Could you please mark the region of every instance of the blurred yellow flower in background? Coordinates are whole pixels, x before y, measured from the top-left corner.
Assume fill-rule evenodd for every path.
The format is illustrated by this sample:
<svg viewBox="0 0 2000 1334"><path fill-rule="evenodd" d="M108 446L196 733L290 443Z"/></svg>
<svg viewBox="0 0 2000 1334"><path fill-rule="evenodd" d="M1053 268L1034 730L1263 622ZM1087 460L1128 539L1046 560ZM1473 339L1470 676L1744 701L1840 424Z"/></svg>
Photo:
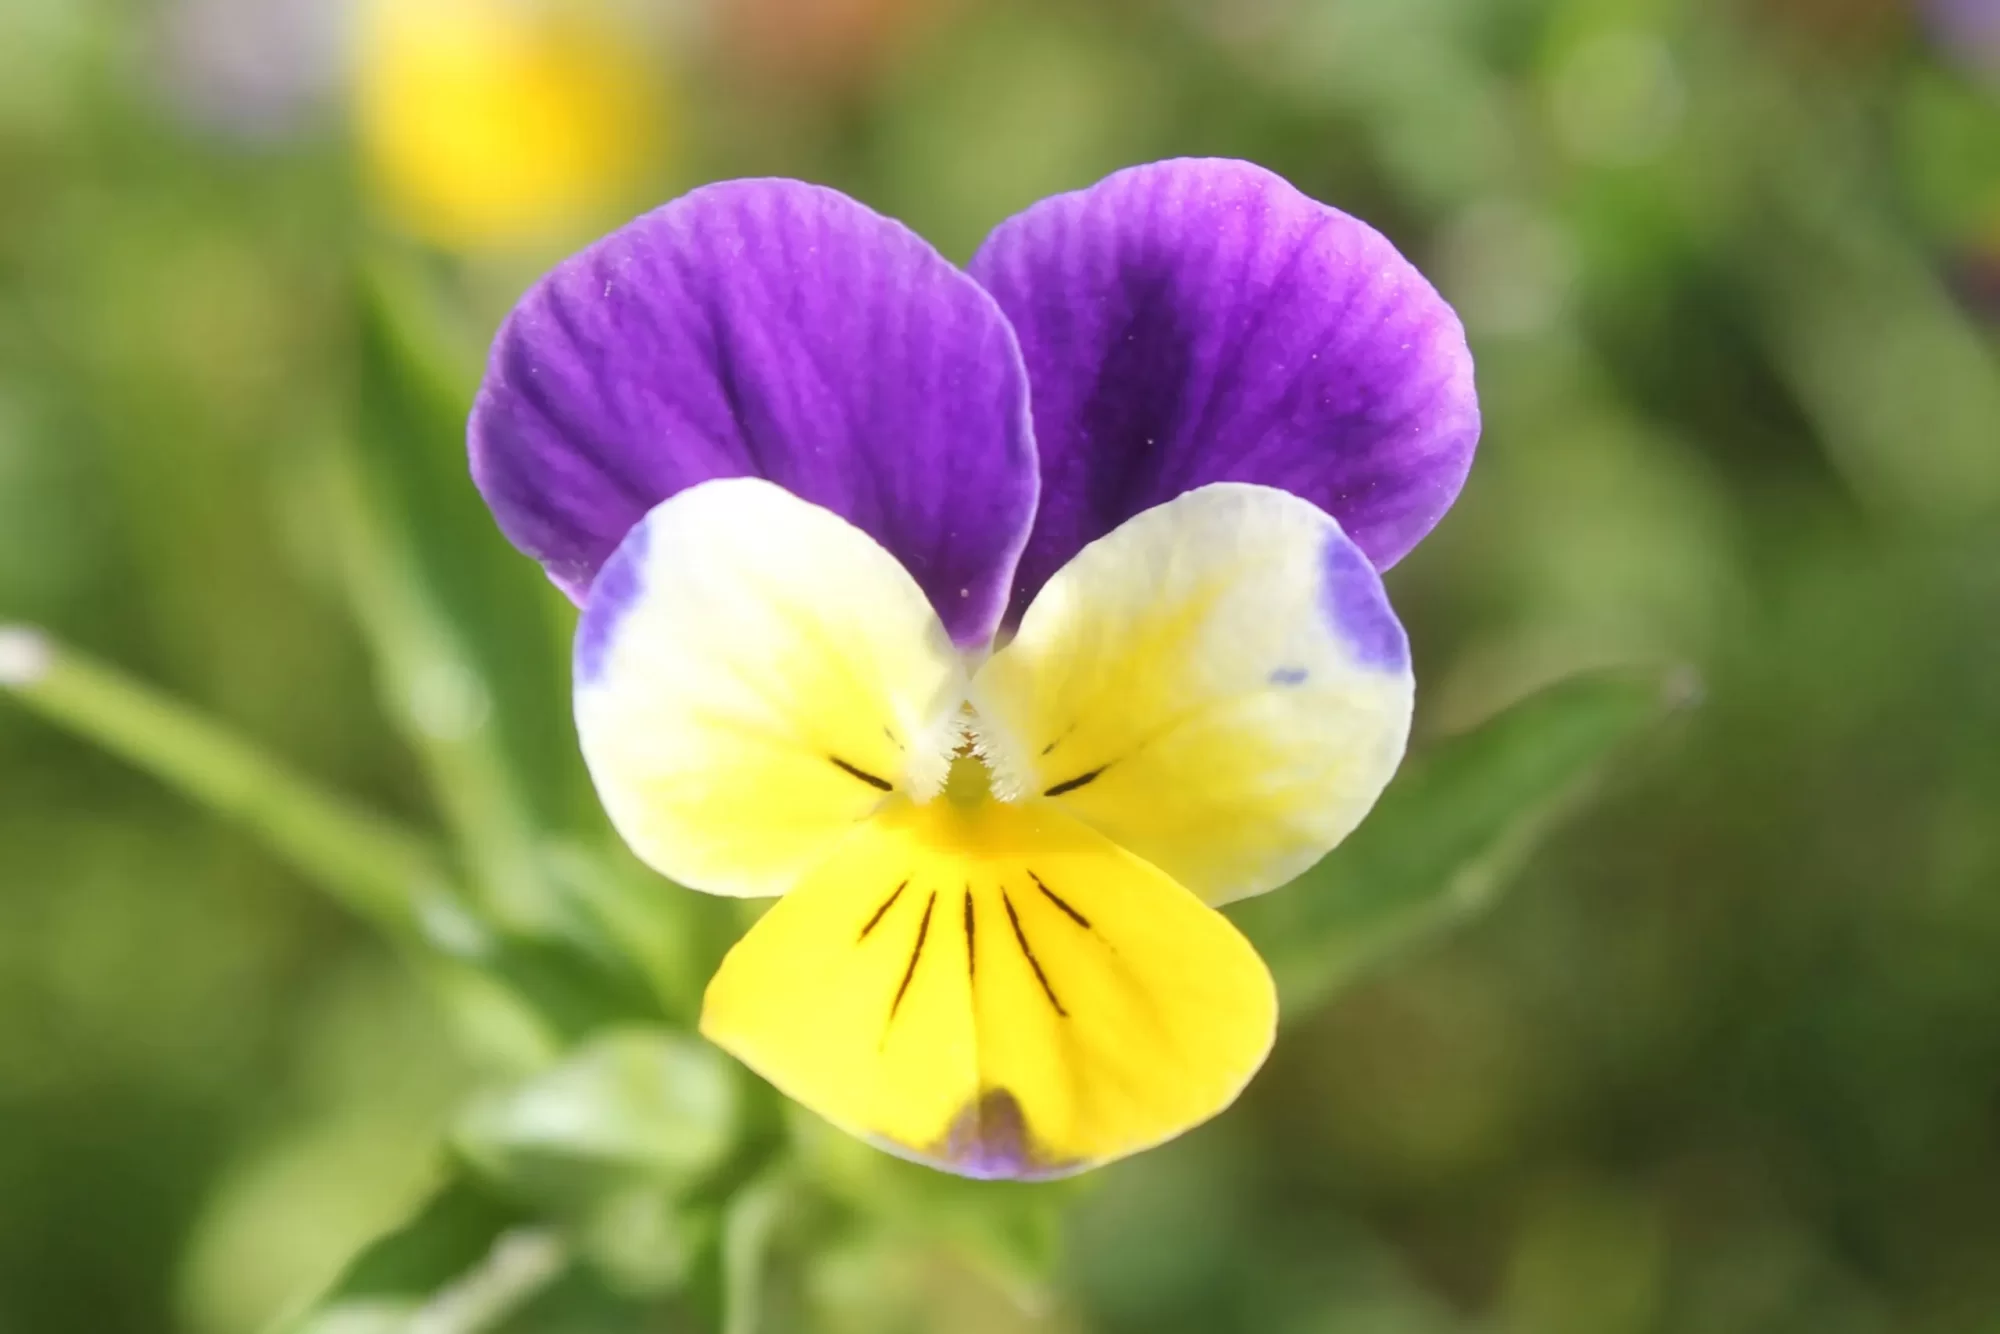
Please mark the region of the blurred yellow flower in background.
<svg viewBox="0 0 2000 1334"><path fill-rule="evenodd" d="M555 239L613 213L642 180L661 142L664 82L639 35L590 4L548 5L527 0L363 0L356 35L355 116L367 185L390 222L420 238L450 249L505 249Z"/></svg>

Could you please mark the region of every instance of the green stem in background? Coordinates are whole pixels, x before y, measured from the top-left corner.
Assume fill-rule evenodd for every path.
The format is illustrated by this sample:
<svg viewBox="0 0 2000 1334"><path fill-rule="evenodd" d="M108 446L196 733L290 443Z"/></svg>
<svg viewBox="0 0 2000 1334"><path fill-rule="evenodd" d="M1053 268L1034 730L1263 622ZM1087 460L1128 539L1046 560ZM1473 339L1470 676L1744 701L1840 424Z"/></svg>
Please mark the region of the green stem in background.
<svg viewBox="0 0 2000 1334"><path fill-rule="evenodd" d="M603 976L599 962L555 943L509 934L469 908L446 856L425 837L317 785L210 718L29 628L0 626L0 693L12 694L41 716L95 743L248 832L345 906L381 930L420 972L470 1006L467 983L505 998L537 1025L548 1056L612 1020L651 1021L658 1013L648 997L620 990L620 978Z"/></svg>
<svg viewBox="0 0 2000 1334"><path fill-rule="evenodd" d="M346 906L402 941L422 936L418 913L426 899L449 893L451 878L444 859L424 838L323 789L216 722L132 678L61 645L30 627L0 627L0 688L46 719L94 742L253 833L294 868L324 887Z"/></svg>
<svg viewBox="0 0 2000 1334"><path fill-rule="evenodd" d="M502 1235L478 1267L432 1297L412 1320L410 1328L439 1331L443 1334L478 1334L495 1329L568 1270L572 1260L563 1241L551 1228L521 1228Z"/></svg>
<svg viewBox="0 0 2000 1334"><path fill-rule="evenodd" d="M721 1254L723 1311L721 1325L722 1334L769 1334L762 1307L772 1242L792 1196L792 1184L781 1168L776 1170L743 1188L726 1206L722 1225Z"/></svg>

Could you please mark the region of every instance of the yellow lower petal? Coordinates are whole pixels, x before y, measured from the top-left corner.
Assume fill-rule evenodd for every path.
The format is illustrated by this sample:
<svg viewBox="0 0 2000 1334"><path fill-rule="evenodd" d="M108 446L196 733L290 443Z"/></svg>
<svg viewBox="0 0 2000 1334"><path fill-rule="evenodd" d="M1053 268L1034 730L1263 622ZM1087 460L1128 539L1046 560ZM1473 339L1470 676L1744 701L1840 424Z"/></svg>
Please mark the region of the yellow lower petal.
<svg viewBox="0 0 2000 1334"><path fill-rule="evenodd" d="M731 952L708 989L701 1030L789 1095L844 1128L931 1165L972 1176L1052 1177L1129 1154L1176 1135L1227 1107L1259 1067L1273 1038L1277 1006L1269 972L1229 921L1156 869L1046 803L912 803L899 797L847 839L828 861L773 907Z"/></svg>

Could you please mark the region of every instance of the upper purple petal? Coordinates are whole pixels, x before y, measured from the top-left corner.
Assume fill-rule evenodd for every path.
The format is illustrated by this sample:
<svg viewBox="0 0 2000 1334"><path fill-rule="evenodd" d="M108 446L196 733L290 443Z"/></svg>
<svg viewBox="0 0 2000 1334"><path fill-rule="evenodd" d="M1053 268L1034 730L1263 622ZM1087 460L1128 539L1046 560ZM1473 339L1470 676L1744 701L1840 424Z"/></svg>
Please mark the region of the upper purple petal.
<svg viewBox="0 0 2000 1334"><path fill-rule="evenodd" d="M1045 200L997 227L969 266L1013 322L1028 369L1042 473L1041 507L1018 569L1011 615L1017 619L1037 589L1078 550L1138 512L1208 482L1236 481L1278 486L1330 512L1379 569L1393 564L1431 529L1458 495L1480 432L1471 361L1459 319L1432 287L1378 232L1251 164L1224 160L1179 160L1122 170L1089 189Z"/></svg>
<svg viewBox="0 0 2000 1334"><path fill-rule="evenodd" d="M501 327L470 420L472 474L505 533L579 603L612 550L651 507L686 487L717 477L761 476L856 523L906 564L960 644L983 642L998 622L1035 507L1037 476L1024 371L1012 331L991 297L908 229L829 189L774 179L709 185L643 216L556 267L525 295Z"/></svg>

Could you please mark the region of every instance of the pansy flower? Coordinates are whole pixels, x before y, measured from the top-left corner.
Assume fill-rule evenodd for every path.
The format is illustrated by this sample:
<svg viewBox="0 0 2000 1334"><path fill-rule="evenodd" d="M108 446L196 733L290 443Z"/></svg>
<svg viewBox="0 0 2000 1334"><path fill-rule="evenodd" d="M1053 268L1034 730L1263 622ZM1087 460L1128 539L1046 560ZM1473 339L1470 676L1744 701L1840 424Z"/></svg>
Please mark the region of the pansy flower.
<svg viewBox="0 0 2000 1334"><path fill-rule="evenodd" d="M613 822L640 857L676 882L711 894L778 897L722 963L705 996L701 1030L797 1101L889 1150L970 1177L1058 1176L1157 1144L1228 1106L1273 1042L1277 1003L1268 969L1217 906L1284 885L1337 844L1368 811L1404 753L1414 691L1406 639L1377 575L1426 535L1458 493L1479 432L1470 361L1458 320L1425 280L1373 229L1238 161L1176 161L1129 169L1004 221L962 272L902 226L829 189L777 179L712 184L647 214L562 264L527 293L499 332L469 426L473 474L504 532L583 607L575 647L575 711L584 757Z"/></svg>

